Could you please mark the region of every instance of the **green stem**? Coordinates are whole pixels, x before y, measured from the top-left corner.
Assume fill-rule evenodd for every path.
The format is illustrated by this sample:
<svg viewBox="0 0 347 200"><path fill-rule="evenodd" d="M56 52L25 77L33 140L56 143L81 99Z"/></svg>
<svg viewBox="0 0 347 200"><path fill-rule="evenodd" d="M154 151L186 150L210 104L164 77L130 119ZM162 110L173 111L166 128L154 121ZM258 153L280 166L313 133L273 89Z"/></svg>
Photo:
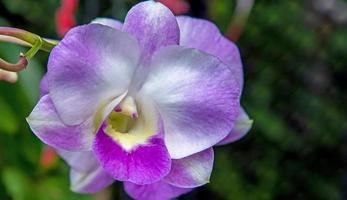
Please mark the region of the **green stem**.
<svg viewBox="0 0 347 200"><path fill-rule="evenodd" d="M39 37L38 37L32 47L32 48L27 51L24 55L29 61L41 48L43 44L43 42L41 38Z"/></svg>
<svg viewBox="0 0 347 200"><path fill-rule="evenodd" d="M33 33L23 30L15 28L9 27L0 27L0 41L5 41L15 43L21 45L28 46L32 47L24 54L21 54L17 63L13 64L6 61L0 58L0 68L4 69L8 71L19 71L23 69L27 66L29 60L40 50L47 51L45 52L50 52L53 47L57 45L59 41L48 39L43 38Z"/></svg>

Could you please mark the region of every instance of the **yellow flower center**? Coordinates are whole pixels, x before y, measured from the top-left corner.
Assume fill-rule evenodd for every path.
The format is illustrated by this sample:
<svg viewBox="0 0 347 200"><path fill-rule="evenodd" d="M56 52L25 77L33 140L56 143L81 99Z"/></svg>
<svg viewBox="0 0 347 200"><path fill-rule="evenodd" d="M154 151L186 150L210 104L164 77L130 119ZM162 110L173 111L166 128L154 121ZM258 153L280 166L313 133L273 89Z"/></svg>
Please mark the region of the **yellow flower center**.
<svg viewBox="0 0 347 200"><path fill-rule="evenodd" d="M107 125L104 129L104 132L108 135L115 141L122 146L125 150L129 151L135 147L141 144L145 144L152 135L156 134L157 128L157 121L156 116L151 108L147 105L146 107L142 105L139 106L140 109L137 108L135 100L131 97L127 96L109 115L107 121Z"/></svg>

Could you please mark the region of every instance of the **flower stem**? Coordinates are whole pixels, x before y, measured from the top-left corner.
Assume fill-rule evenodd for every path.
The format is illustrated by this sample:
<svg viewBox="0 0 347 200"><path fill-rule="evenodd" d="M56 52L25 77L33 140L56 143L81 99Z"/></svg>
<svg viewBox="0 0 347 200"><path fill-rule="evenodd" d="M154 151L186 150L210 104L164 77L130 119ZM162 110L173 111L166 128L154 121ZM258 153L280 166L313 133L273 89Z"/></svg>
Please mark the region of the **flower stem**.
<svg viewBox="0 0 347 200"><path fill-rule="evenodd" d="M25 53L21 53L17 62L18 63L10 63L0 58L0 68L9 71L17 72L23 69L27 66L29 60L40 50L47 51L45 52L50 52L53 47L58 44L59 41L48 39L43 38L33 33L23 30L15 28L9 27L0 27L0 41L15 43L20 45L32 47Z"/></svg>
<svg viewBox="0 0 347 200"><path fill-rule="evenodd" d="M248 19L250 13L254 5L255 0L237 0L236 2L236 6L235 11L226 33L226 37L233 41L237 41L240 37L243 31Z"/></svg>

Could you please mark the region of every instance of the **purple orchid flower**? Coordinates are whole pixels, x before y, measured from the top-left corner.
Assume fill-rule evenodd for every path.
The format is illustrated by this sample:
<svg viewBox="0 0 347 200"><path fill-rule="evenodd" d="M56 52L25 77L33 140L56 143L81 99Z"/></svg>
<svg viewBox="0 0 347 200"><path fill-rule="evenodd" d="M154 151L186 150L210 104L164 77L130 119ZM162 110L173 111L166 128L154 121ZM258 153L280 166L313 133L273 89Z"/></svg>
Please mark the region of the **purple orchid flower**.
<svg viewBox="0 0 347 200"><path fill-rule="evenodd" d="M124 23L109 19L98 19L89 24L73 28L51 52L48 64L48 71L41 83L41 98L27 120L34 133L45 143L54 147L70 166L71 190L78 192L95 192L109 185L116 180L123 181L126 192L135 199L169 199L188 192L194 188L208 183L213 165L213 146L233 142L247 133L251 126L251 122L239 103L243 81L242 66L238 49L233 43L223 37L215 25L208 21L186 17L176 17L162 4L152 1L147 1L138 4L129 11Z"/></svg>

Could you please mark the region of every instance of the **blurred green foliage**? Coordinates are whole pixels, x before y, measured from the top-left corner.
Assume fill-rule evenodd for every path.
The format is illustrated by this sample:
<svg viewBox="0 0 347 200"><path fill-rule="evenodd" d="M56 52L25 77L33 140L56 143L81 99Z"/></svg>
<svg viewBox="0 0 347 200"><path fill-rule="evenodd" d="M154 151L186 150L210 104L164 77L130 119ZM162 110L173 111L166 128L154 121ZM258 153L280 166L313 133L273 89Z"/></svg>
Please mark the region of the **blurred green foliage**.
<svg viewBox="0 0 347 200"><path fill-rule="evenodd" d="M347 23L337 23L328 16L314 9L308 1L293 0L289 1L261 0L256 2L241 38L237 43L240 48L245 68L245 86L242 103L255 122L252 130L245 138L231 145L215 148L215 165L210 184L180 198L183 199L230 199L234 200L303 199L325 200L346 199L347 175L346 151L347 115L347 83L346 55L347 49ZM97 198L90 195L75 194L69 190L68 167L61 161L46 169L39 164L43 145L30 131L25 120L38 98L38 86L40 78L44 72L48 54L40 53L31 63L27 69L20 73L20 79L17 84L0 83L0 199L24 200L29 199L55 200L64 199L88 199ZM54 26L54 12L59 5L59 0L38 1L34 0L1 0L0 25L9 25L26 29L46 37L57 38ZM79 23L85 23L97 16L107 16L123 19L129 7L136 1L106 0L81 1L77 16ZM221 30L225 31L232 16L235 0L208 1L207 12L209 18L217 23ZM15 61L19 52L24 50L12 44L0 43L0 57L8 60ZM114 184L113 195L115 199L128 199L122 191L120 184Z"/></svg>

